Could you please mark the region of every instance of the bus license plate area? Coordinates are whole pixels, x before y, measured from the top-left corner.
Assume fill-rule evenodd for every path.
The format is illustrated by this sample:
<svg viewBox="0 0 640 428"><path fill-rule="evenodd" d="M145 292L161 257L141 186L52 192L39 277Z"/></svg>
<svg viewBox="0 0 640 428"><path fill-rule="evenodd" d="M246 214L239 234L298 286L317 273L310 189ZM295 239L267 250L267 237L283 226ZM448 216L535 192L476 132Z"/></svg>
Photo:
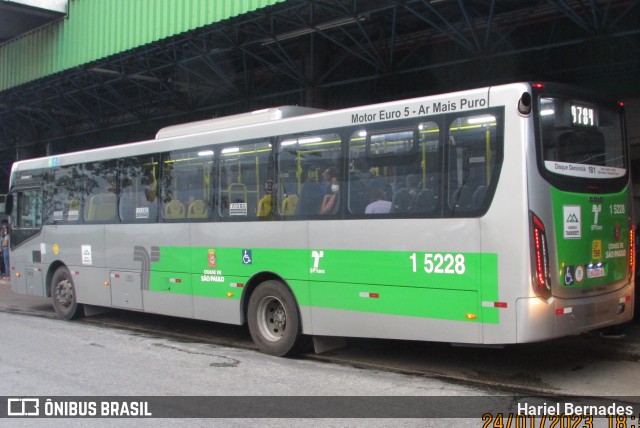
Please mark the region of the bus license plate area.
<svg viewBox="0 0 640 428"><path fill-rule="evenodd" d="M591 279L605 277L605 270L604 266L600 265L597 265L593 266L587 266L587 278Z"/></svg>

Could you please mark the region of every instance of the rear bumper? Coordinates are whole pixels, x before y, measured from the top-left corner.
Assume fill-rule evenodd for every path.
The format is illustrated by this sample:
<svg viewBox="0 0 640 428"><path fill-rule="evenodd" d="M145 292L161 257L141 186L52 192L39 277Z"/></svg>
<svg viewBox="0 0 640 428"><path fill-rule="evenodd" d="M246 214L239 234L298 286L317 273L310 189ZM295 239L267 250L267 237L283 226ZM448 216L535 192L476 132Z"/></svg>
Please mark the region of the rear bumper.
<svg viewBox="0 0 640 428"><path fill-rule="evenodd" d="M537 298L525 298L517 300L517 333L516 342L521 343L538 341L583 333L596 329L626 322L633 319L634 297L634 284L632 282L614 292L597 296L575 299L563 299L553 297L547 301Z"/></svg>

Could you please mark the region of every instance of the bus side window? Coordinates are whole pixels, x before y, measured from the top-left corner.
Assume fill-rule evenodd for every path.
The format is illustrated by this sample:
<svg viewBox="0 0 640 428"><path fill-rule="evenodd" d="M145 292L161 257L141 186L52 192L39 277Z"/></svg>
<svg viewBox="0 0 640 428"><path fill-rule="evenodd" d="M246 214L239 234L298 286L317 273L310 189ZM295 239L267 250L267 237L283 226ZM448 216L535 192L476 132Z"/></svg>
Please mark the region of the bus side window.
<svg viewBox="0 0 640 428"><path fill-rule="evenodd" d="M55 224L77 224L81 219L83 186L84 180L80 165L70 165L55 168L45 185L48 191L48 195L50 202L47 206L49 222Z"/></svg>
<svg viewBox="0 0 640 428"><path fill-rule="evenodd" d="M440 141L440 126L435 122L418 121L411 119L389 124L369 125L365 128L357 128L351 135L349 147L349 161L348 208L350 213L355 215L368 214L391 215L401 217L433 216L438 214L443 152Z"/></svg>
<svg viewBox="0 0 640 428"><path fill-rule="evenodd" d="M282 201L278 206L280 219L292 216L300 217L329 216L336 215L340 210L340 202L344 189L342 147L342 139L339 134L326 131L322 133L314 132L287 135L283 136L278 140L278 169L277 200ZM326 202L323 211L323 200Z"/></svg>
<svg viewBox="0 0 640 428"><path fill-rule="evenodd" d="M308 171L301 173L301 178L302 182L300 188L300 193L299 200L297 204L295 214L304 216L309 215L314 215L319 213L321 207L323 195L318 180L314 177L308 177Z"/></svg>
<svg viewBox="0 0 640 428"><path fill-rule="evenodd" d="M153 156L141 156L139 157L124 158L120 171L120 180L119 211L120 217L123 222L134 223L145 223L156 222L158 214L158 198L157 171L158 165Z"/></svg>
<svg viewBox="0 0 640 428"><path fill-rule="evenodd" d="M497 124L499 119L497 115L476 113L472 116L457 117L451 123L449 134L449 153L448 196L448 205L451 215L470 216L481 215L483 210L487 209L489 201L488 196L493 183L496 178L502 157Z"/></svg>
<svg viewBox="0 0 640 428"><path fill-rule="evenodd" d="M370 186L371 181L374 176L369 169L363 152L357 157L350 161L348 192L348 205L350 213L359 214L365 213L364 212L369 200Z"/></svg>
<svg viewBox="0 0 640 428"><path fill-rule="evenodd" d="M84 203L84 222L109 223L117 219L117 161L112 160L110 161L104 161L87 163L83 165L83 171L85 176L84 191L85 198Z"/></svg>
<svg viewBox="0 0 640 428"><path fill-rule="evenodd" d="M220 217L241 220L262 220L273 219L273 204L269 192L273 181L272 148L271 140L266 139L237 142L220 150L220 161L218 187Z"/></svg>
<svg viewBox="0 0 640 428"><path fill-rule="evenodd" d="M214 162L214 151L206 147L196 149L186 150L180 150L164 153L162 157L162 167L161 206L162 218L166 222L204 221L208 219L212 211L212 195L213 191L211 181Z"/></svg>

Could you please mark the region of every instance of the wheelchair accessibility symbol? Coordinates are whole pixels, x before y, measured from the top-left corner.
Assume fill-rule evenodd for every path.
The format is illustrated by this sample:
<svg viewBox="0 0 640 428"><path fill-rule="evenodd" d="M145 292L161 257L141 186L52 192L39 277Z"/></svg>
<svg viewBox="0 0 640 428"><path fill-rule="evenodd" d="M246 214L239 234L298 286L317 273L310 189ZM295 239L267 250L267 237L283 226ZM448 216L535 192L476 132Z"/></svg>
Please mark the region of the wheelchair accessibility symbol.
<svg viewBox="0 0 640 428"><path fill-rule="evenodd" d="M570 285L574 284L575 277L575 273L574 266L570 265L566 267L564 278L564 281L565 285Z"/></svg>
<svg viewBox="0 0 640 428"><path fill-rule="evenodd" d="M252 264L252 250L242 250L242 263L246 265L248 264Z"/></svg>

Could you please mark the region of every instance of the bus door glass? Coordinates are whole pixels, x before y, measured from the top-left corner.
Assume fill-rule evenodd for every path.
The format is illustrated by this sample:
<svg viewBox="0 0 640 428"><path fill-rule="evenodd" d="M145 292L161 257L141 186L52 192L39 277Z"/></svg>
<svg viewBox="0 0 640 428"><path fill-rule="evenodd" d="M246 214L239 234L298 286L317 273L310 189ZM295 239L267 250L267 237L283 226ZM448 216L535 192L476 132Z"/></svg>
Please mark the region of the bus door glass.
<svg viewBox="0 0 640 428"><path fill-rule="evenodd" d="M11 248L15 248L23 242L39 233L43 223L43 194L41 189L26 189L14 191L14 206L12 212L12 219L10 239Z"/></svg>

